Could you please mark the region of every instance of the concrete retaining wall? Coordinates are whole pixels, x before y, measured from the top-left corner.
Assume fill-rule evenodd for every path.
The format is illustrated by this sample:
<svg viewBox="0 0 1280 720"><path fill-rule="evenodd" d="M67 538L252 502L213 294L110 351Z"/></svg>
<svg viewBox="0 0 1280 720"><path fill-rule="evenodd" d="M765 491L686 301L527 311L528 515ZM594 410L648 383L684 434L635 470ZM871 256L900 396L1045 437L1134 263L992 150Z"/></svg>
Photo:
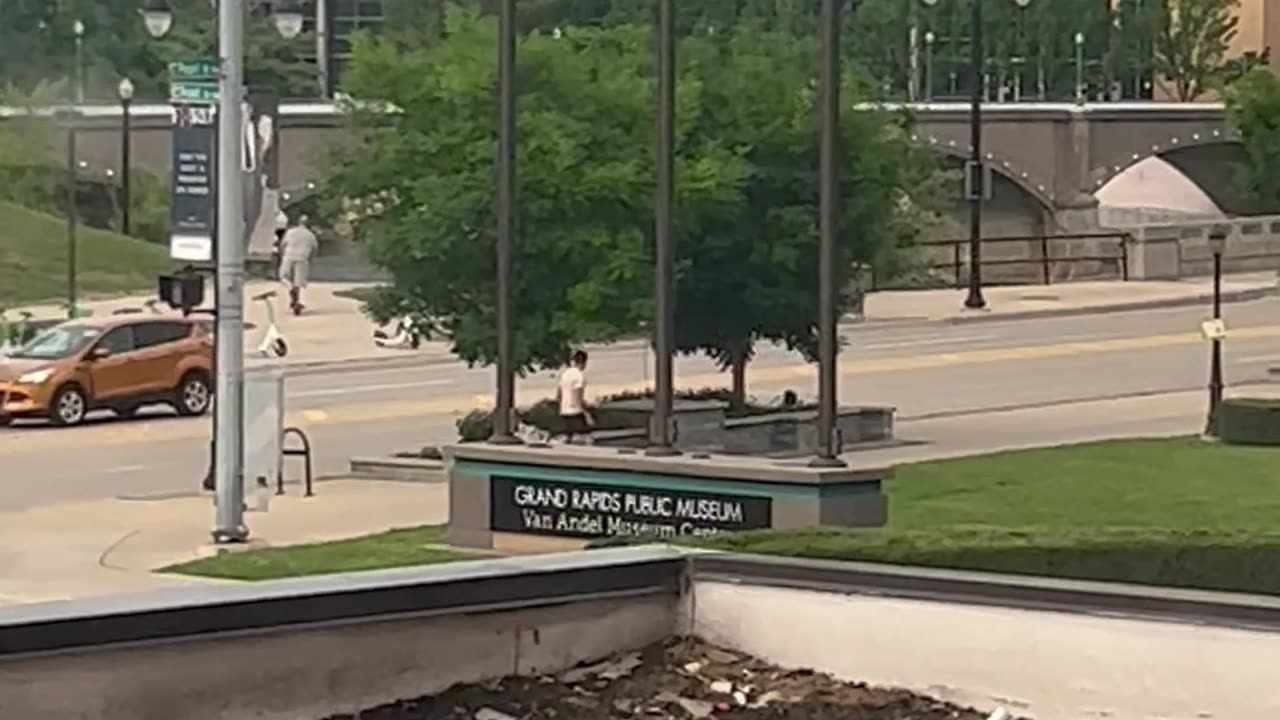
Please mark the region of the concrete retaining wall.
<svg viewBox="0 0 1280 720"><path fill-rule="evenodd" d="M1186 720L1280 718L1280 694L1273 689L1280 656L1280 636L1271 633L1140 620L698 581L694 589L696 601L683 627L711 642L736 648L784 666L813 668L843 679L907 688L989 711L1004 705L1011 713L1041 720L1083 720L1092 718Z"/></svg>
<svg viewBox="0 0 1280 720"><path fill-rule="evenodd" d="M479 682L511 675L536 675L560 670L624 649L639 648L672 635L678 599L668 596L589 602L550 608L402 620L233 638L37 658L0 664L0 717L60 720L311 720L438 692L454 684Z"/></svg>

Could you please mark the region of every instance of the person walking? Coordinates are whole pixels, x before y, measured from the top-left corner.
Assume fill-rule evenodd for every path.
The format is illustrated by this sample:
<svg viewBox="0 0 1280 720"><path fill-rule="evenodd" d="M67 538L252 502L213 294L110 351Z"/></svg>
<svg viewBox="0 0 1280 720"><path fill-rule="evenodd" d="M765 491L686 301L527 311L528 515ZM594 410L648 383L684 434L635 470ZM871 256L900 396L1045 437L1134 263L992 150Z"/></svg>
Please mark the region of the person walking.
<svg viewBox="0 0 1280 720"><path fill-rule="evenodd" d="M289 222L287 214L283 210L279 210L274 221L274 239L272 247L272 254L273 270L278 276L281 271L283 238L289 226Z"/></svg>
<svg viewBox="0 0 1280 720"><path fill-rule="evenodd" d="M570 365L560 375L557 391L557 400L559 407L559 412L567 442L574 443L577 438L588 438L594 421L587 409L585 400L586 380L585 372L588 360L587 352L578 349L572 355Z"/></svg>
<svg viewBox="0 0 1280 720"><path fill-rule="evenodd" d="M308 216L302 215L295 226L286 231L282 240L280 279L289 288L290 306L295 315L300 315L304 307L302 303L302 291L307 285L311 259L318 247L318 241L315 235L307 226Z"/></svg>

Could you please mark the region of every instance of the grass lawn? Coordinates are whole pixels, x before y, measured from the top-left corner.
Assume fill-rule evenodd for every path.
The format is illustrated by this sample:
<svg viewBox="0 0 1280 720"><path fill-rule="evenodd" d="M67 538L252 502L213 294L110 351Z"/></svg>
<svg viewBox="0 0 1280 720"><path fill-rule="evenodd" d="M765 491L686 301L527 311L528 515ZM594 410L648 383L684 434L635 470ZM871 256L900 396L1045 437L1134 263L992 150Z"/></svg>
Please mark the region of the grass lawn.
<svg viewBox="0 0 1280 720"><path fill-rule="evenodd" d="M223 553L163 569L162 572L241 580L262 580L440 563L465 559L474 559L475 555L442 547L444 529L438 525L418 528L401 529L353 539L306 545Z"/></svg>
<svg viewBox="0 0 1280 720"><path fill-rule="evenodd" d="M0 201L0 307L8 307L66 297L67 243L65 223L63 219ZM149 289L155 286L156 276L172 266L165 247L106 231L78 226L77 231L77 258L79 291L82 296L104 295Z"/></svg>
<svg viewBox="0 0 1280 720"><path fill-rule="evenodd" d="M1280 483L1280 449L1221 446L1190 438L1115 441L1002 453L902 466L886 485L890 506L890 525L876 530L821 528L797 531L762 531L704 539L699 545L733 551L920 565L1138 583L1280 594ZM229 554L175 568L178 572L255 579L448 561L465 555L439 549L441 528L431 527L399 531L346 542Z"/></svg>

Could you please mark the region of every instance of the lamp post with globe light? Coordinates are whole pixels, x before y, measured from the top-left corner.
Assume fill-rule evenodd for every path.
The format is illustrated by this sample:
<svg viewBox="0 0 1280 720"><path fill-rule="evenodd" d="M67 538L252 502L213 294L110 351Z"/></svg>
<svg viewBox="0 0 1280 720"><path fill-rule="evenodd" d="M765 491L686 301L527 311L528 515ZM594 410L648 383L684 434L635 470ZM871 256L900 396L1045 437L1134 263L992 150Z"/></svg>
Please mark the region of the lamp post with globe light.
<svg viewBox="0 0 1280 720"><path fill-rule="evenodd" d="M1215 228L1209 235L1208 243L1212 256L1213 290L1212 295L1212 316L1213 332L1210 338L1211 343L1210 374L1208 386L1208 413L1205 434L1214 438L1217 434L1219 413L1224 393L1224 385L1222 375L1221 291L1222 269L1222 261L1226 246L1227 232Z"/></svg>
<svg viewBox="0 0 1280 720"><path fill-rule="evenodd" d="M130 234L131 186L131 109L135 88L131 80L126 76L118 84L118 94L121 106L121 152L120 171L121 193L120 197L121 209L121 232L126 235Z"/></svg>
<svg viewBox="0 0 1280 720"><path fill-rule="evenodd" d="M249 536L243 520L243 403L244 367L243 360L245 248L246 223L243 214L243 180L242 133L244 92L243 0L223 0L217 3L219 84L217 114L217 159L215 163L217 182L215 301L216 305L215 408L212 473L217 494L217 515L213 535L215 542L244 542ZM281 37L294 38L302 31L303 17L297 0L279 0L273 6L274 24ZM173 15L168 0L148 0L142 12L145 27L154 38L163 37L173 25Z"/></svg>

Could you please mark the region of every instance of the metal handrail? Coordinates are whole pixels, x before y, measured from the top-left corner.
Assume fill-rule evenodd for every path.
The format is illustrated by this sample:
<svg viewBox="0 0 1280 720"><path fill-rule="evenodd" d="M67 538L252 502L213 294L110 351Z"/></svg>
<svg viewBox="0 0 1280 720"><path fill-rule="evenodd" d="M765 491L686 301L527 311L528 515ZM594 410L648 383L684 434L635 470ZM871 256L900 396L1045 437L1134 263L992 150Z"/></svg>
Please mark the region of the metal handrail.
<svg viewBox="0 0 1280 720"><path fill-rule="evenodd" d="M980 240L984 246L1017 243L1038 243L1040 250L1039 257L1011 259L996 259L982 258L981 263L982 268L1018 265L1040 265L1040 282L1045 285L1052 284L1052 270L1054 265L1062 263L1099 262L1118 262L1121 280L1129 281L1129 245L1133 236L1127 232L1088 232L1051 235L1007 236L985 237ZM966 284L963 272L967 264L966 252L970 239L946 239L917 243L916 248L951 248L951 258L948 262L932 263L926 266L930 270L950 269L955 287L962 288ZM1052 255L1050 245L1054 241L1091 240L1115 240L1118 250L1116 254L1085 255L1065 257ZM878 283L873 271L871 281L873 290L888 289Z"/></svg>

